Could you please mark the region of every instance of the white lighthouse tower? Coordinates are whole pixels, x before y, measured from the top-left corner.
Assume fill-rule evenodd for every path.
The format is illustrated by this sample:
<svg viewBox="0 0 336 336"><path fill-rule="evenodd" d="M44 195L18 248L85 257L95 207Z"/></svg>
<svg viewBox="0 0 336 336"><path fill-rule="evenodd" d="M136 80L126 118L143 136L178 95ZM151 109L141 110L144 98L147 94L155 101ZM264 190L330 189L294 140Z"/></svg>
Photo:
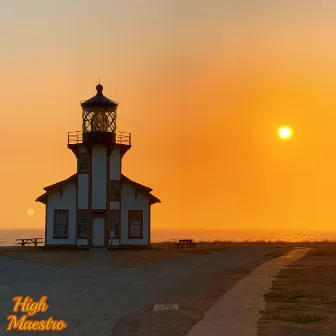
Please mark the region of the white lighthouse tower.
<svg viewBox="0 0 336 336"><path fill-rule="evenodd" d="M46 246L69 245L95 247L107 247L111 245L150 245L150 205L161 201L151 194L152 189L131 180L122 174L122 159L124 155L131 147L131 134L117 131L117 111L118 103L108 98L103 95L103 86L99 83L96 87L97 94L89 99L81 102L82 112L82 131L68 133L68 148L72 150L77 159L77 173L62 181L44 188L46 192L36 200L46 204Z"/></svg>

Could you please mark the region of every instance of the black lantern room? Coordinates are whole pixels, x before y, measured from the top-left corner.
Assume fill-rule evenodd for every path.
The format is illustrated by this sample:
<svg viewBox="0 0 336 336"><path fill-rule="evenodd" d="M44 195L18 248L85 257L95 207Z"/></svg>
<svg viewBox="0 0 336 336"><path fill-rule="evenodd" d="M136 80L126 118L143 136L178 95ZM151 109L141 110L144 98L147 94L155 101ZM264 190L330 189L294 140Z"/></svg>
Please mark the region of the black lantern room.
<svg viewBox="0 0 336 336"><path fill-rule="evenodd" d="M97 93L95 96L87 100L81 102L82 112L82 130L80 131L68 132L68 148L72 150L77 157L80 145L84 145L88 153L91 153L92 146L96 144L103 144L107 146L109 154L116 144L121 148L120 152L122 156L131 146L131 134L125 132L117 131L117 127L116 122L118 102L111 100L103 95L103 86L99 83L96 87Z"/></svg>
<svg viewBox="0 0 336 336"><path fill-rule="evenodd" d="M81 102L82 112L82 125L83 141L97 139L106 139L111 138L111 140L115 138L116 130L116 113L118 105L116 101L111 100L103 95L103 87L100 83L96 87L97 93L95 96L85 101Z"/></svg>

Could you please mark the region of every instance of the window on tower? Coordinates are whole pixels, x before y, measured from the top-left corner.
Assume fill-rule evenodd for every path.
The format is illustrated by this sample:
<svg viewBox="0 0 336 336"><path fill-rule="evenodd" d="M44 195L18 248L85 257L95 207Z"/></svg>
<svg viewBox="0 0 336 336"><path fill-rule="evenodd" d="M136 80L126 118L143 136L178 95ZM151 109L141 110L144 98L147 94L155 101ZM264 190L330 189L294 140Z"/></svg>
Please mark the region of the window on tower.
<svg viewBox="0 0 336 336"><path fill-rule="evenodd" d="M91 119L92 124L91 129L92 127L92 131L101 132L107 132L109 127L109 122L108 115L103 112L95 112L92 117L92 121Z"/></svg>
<svg viewBox="0 0 336 336"><path fill-rule="evenodd" d="M121 181L119 180L111 180L110 185L110 200L113 201L120 201L121 191Z"/></svg>
<svg viewBox="0 0 336 336"><path fill-rule="evenodd" d="M80 173L84 173L88 172L88 162L84 160L79 160L79 165L78 170Z"/></svg>
<svg viewBox="0 0 336 336"><path fill-rule="evenodd" d="M90 159L88 153L79 153L78 156L78 173L88 173L89 171L89 165Z"/></svg>

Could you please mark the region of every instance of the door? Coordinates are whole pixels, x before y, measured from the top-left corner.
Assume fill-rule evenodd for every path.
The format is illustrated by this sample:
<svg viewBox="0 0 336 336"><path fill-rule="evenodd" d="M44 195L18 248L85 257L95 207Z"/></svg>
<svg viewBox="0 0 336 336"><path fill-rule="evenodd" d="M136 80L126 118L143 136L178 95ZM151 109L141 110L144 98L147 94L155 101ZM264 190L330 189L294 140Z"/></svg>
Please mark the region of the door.
<svg viewBox="0 0 336 336"><path fill-rule="evenodd" d="M104 239L105 227L104 218L93 218L93 230L92 235L93 233L92 240L92 245L95 246L104 246Z"/></svg>

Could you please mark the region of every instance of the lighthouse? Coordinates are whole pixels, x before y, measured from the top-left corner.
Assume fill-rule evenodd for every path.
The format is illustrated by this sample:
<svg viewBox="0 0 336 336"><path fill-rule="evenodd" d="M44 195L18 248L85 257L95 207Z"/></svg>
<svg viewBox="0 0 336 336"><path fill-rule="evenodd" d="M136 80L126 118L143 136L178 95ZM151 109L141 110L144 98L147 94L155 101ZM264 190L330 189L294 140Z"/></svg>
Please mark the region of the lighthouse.
<svg viewBox="0 0 336 336"><path fill-rule="evenodd" d="M125 154L131 147L131 134L117 130L117 114L118 102L107 98L103 93L103 87L100 83L96 87L96 94L91 98L81 102L82 114L82 130L68 133L68 147L74 154L77 161L77 172L68 178L44 188L45 192L35 200L46 204L45 246L76 246L99 247L134 245L150 245L151 206L161 201L151 193L152 189L134 181L122 174L122 161Z"/></svg>

